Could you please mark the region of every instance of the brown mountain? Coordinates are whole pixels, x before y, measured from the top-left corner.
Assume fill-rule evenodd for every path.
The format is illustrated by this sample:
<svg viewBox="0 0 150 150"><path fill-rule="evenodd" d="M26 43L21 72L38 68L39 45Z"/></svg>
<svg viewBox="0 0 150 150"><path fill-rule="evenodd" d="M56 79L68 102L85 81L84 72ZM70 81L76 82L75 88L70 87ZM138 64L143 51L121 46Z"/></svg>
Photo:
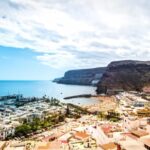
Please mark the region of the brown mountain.
<svg viewBox="0 0 150 150"><path fill-rule="evenodd" d="M127 91L132 90L138 91L142 91L143 87L148 86L150 86L150 61L140 61L126 60L124 61L119 61L111 62L108 66L100 81L97 86L97 93L106 93L106 91L111 90L118 90L122 89Z"/></svg>

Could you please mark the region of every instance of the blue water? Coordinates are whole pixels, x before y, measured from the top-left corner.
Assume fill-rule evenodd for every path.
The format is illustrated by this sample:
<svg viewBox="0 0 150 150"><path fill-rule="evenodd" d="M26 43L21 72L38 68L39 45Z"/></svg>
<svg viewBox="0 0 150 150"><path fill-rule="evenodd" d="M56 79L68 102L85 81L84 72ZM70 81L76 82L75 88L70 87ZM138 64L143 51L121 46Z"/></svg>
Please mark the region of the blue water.
<svg viewBox="0 0 150 150"><path fill-rule="evenodd" d="M63 98L67 96L71 96L81 94L95 94L95 87L87 86L69 85L60 84L54 83L50 81L0 81L0 96L2 96L10 94L23 94L24 97L33 97L31 96L40 97L46 95L50 97L54 97L64 102L70 102L76 104L88 104L95 103L99 102L95 99L87 98L79 98L68 100L64 100Z"/></svg>

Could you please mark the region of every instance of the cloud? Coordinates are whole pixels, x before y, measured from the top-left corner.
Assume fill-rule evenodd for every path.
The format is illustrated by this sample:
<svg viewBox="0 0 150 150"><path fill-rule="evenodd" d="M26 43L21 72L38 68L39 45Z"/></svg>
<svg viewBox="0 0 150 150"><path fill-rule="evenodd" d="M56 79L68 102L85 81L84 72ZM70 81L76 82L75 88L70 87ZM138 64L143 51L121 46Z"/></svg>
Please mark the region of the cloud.
<svg viewBox="0 0 150 150"><path fill-rule="evenodd" d="M1 10L0 8L0 45L5 46L23 48L27 48L38 53L37 59L42 63L51 67L58 68L81 68L101 66L108 64L111 60L130 59L148 60L150 57L150 5L150 1L146 0L139 1L135 0L112 0L114 1L106 0L72 0L74 1L66 0L4 0L6 1L0 1Z"/></svg>

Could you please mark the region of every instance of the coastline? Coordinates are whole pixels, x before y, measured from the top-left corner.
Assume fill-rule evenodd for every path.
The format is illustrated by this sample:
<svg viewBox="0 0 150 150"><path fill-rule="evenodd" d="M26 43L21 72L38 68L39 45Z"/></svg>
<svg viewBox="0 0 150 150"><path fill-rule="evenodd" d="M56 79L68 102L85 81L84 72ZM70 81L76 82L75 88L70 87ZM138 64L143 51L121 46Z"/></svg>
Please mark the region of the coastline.
<svg viewBox="0 0 150 150"><path fill-rule="evenodd" d="M63 102L68 102L76 104L80 103L82 104L86 104L97 103L96 101L92 101L92 103L90 98L84 98L84 97L79 99L77 98L73 100L64 100L63 98L68 96L85 94L86 93L93 94L91 95L95 94L95 87L89 86L70 85L67 85L54 83L50 81L11 81L4 81L0 82L0 89L2 89L0 92L0 96L10 95L17 94L23 94L24 97L42 97L45 95L51 98L51 97L56 98Z"/></svg>

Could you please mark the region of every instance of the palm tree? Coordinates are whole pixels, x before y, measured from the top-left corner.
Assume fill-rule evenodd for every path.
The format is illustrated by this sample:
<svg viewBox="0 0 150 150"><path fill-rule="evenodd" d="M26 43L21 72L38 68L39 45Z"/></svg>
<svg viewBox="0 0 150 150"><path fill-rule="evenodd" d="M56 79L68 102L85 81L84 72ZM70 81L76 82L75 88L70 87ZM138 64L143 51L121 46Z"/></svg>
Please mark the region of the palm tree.
<svg viewBox="0 0 150 150"><path fill-rule="evenodd" d="M98 117L102 120L104 120L105 116L104 112L99 112Z"/></svg>

